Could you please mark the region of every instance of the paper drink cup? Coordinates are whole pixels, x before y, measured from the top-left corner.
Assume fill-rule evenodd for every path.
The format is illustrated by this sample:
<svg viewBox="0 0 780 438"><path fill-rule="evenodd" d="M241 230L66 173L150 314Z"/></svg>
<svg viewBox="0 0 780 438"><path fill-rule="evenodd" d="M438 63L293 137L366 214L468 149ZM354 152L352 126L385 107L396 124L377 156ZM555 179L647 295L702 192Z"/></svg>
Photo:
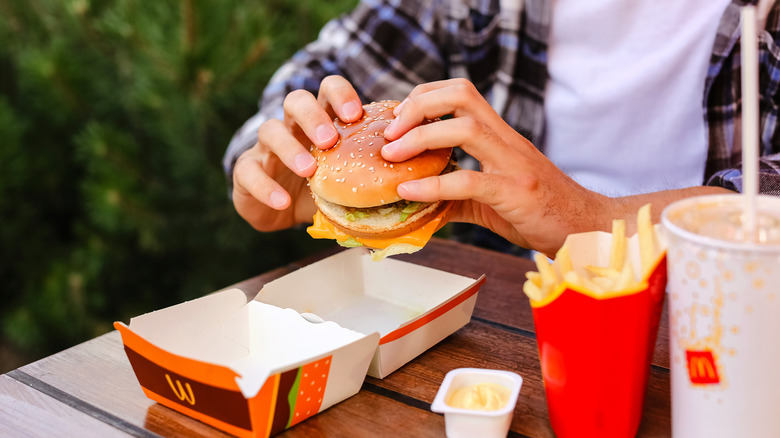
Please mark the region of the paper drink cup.
<svg viewBox="0 0 780 438"><path fill-rule="evenodd" d="M780 198L761 196L756 199L759 236L763 243L745 243L741 227L742 196L736 194L694 197L673 203L664 210L661 220L668 234L669 294L672 430L675 437L780 437L780 344L776 338L780 333Z"/></svg>
<svg viewBox="0 0 780 438"><path fill-rule="evenodd" d="M650 273L633 289L600 295L586 289L566 283L547 300L531 301L550 420L553 429L559 438L574 437L632 437L636 435L641 418L646 387L665 295L666 273L665 253L660 255ZM582 248L581 245L595 245L598 240L587 238L598 233L585 233L586 236L571 236L568 240L574 264L577 270L577 253L594 252L594 248ZM606 245L608 251L610 241L601 239L599 246ZM597 264L593 259L585 264Z"/></svg>

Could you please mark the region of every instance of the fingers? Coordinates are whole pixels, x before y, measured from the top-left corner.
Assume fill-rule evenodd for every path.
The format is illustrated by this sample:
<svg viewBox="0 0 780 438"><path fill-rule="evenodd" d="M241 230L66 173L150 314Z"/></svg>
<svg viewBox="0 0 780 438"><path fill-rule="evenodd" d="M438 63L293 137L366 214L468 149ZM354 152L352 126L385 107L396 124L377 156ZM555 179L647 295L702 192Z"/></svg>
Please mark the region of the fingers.
<svg viewBox="0 0 780 438"><path fill-rule="evenodd" d="M504 161L510 157L505 153L506 143L496 138L492 131L486 128L484 124L469 116L464 116L415 127L399 139L385 145L380 152L385 160L398 162L406 160L428 149L437 149L453 147L461 147L468 153L481 162L493 163ZM471 147L475 144L486 147Z"/></svg>
<svg viewBox="0 0 780 438"><path fill-rule="evenodd" d="M299 176L304 177L309 177L313 175L316 169L316 161L308 150L293 135L281 121L272 119L265 123L259 128L258 133L259 147L267 150L276 155L285 165Z"/></svg>
<svg viewBox="0 0 780 438"><path fill-rule="evenodd" d="M326 149L335 145L338 140L338 135L333 123L333 115L347 123L354 122L362 117L363 111L359 96L352 86L345 78L336 75L326 77L321 83L319 92L316 98L310 92L303 90L296 90L288 94L283 104L285 121L289 129L296 134L301 130L303 135L295 136L305 147L309 141L321 149Z"/></svg>
<svg viewBox="0 0 780 438"><path fill-rule="evenodd" d="M505 192L511 193L511 187L501 188L502 180L499 176L468 170L459 170L447 174L405 182L399 185L397 191L402 198L414 201L431 202L442 199L449 200L459 200L472 199L479 202L491 205L498 203L498 197Z"/></svg>
<svg viewBox="0 0 780 438"><path fill-rule="evenodd" d="M399 138L411 129L427 119L434 119L451 113L456 117L468 114L480 117L488 116L493 111L475 87L468 81L463 79L448 80L419 85L410 94L394 111L396 117L385 131L385 137L391 141Z"/></svg>
<svg viewBox="0 0 780 438"><path fill-rule="evenodd" d="M363 111L361 102L357 93L349 82L344 77L333 75L323 79L317 99L321 107L326 109L330 108L341 121L348 123L354 122L362 117Z"/></svg>
<svg viewBox="0 0 780 438"><path fill-rule="evenodd" d="M284 118L288 128L294 130L298 128L302 130L306 138L297 138L300 142L304 143L309 138L313 144L322 149L330 148L338 141L338 135L331 118L312 94L304 90L295 90L286 97L283 104L284 112Z"/></svg>
<svg viewBox="0 0 780 438"><path fill-rule="evenodd" d="M234 202L237 211L243 217L250 212L258 201L276 210L286 209L291 203L290 195L272 178L266 172L262 167L260 161L251 154L244 154L236 163L233 174L234 184L233 194Z"/></svg>

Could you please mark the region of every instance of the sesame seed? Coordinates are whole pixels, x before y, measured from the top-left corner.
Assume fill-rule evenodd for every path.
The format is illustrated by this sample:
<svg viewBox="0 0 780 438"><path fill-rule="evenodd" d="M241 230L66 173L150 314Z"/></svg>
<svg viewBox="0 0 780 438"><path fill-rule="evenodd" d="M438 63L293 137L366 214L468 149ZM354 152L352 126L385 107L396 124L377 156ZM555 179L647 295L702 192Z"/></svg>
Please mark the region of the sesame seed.
<svg viewBox="0 0 780 438"><path fill-rule="evenodd" d="M379 179L379 183L382 183L383 182L383 178L380 177Z"/></svg>
<svg viewBox="0 0 780 438"><path fill-rule="evenodd" d="M368 154L371 156L369 157L374 157L374 154L372 153Z"/></svg>
<svg viewBox="0 0 780 438"><path fill-rule="evenodd" d="M361 146L358 150L359 152L363 150L363 149Z"/></svg>
<svg viewBox="0 0 780 438"><path fill-rule="evenodd" d="M369 167L369 171L374 172L374 167Z"/></svg>
<svg viewBox="0 0 780 438"><path fill-rule="evenodd" d="M340 154L337 154L336 157L336 159L340 159Z"/></svg>
<svg viewBox="0 0 780 438"><path fill-rule="evenodd" d="M353 193L356 193L357 191L357 187L353 187L352 190Z"/></svg>
<svg viewBox="0 0 780 438"><path fill-rule="evenodd" d="M371 142L370 141L369 146L373 145L373 142Z"/></svg>
<svg viewBox="0 0 780 438"><path fill-rule="evenodd" d="M345 159L344 164L345 168L347 166L347 162Z"/></svg>
<svg viewBox="0 0 780 438"><path fill-rule="evenodd" d="M327 175L326 175L322 177L322 179L323 181L327 179Z"/></svg>
<svg viewBox="0 0 780 438"><path fill-rule="evenodd" d="M360 187L364 187L364 184L362 183L359 184Z"/></svg>
<svg viewBox="0 0 780 438"><path fill-rule="evenodd" d="M354 153L350 153L350 157L354 159L355 158Z"/></svg>
<svg viewBox="0 0 780 438"><path fill-rule="evenodd" d="M337 167L336 166L335 171L337 171L337 172L341 170L341 167Z"/></svg>
<svg viewBox="0 0 780 438"><path fill-rule="evenodd" d="M387 163L383 163L385 168L386 167L389 165Z"/></svg>
<svg viewBox="0 0 780 438"><path fill-rule="evenodd" d="M353 170L351 169L347 172L349 173L353 173Z"/></svg>
<svg viewBox="0 0 780 438"><path fill-rule="evenodd" d="M391 164L388 166L392 169L394 166L395 165Z"/></svg>
<svg viewBox="0 0 780 438"><path fill-rule="evenodd" d="M408 167L408 170L411 171L413 170L412 167Z"/></svg>

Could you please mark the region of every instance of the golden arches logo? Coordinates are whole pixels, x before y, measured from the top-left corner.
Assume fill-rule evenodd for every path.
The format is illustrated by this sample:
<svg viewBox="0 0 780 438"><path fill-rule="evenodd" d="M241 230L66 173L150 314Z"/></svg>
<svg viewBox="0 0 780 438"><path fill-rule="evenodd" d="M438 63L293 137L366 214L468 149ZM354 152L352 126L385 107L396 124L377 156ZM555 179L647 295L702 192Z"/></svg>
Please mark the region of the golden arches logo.
<svg viewBox="0 0 780 438"><path fill-rule="evenodd" d="M174 394L175 394L180 401L185 401L194 406L196 402L194 394L190 385L188 382L185 382L184 387L178 379L176 381L176 386L170 377L166 372L165 377Z"/></svg>
<svg viewBox="0 0 780 438"><path fill-rule="evenodd" d="M714 363L714 358L711 351L692 351L688 350L686 353L688 364L689 377L692 384L716 384L720 382L717 369Z"/></svg>

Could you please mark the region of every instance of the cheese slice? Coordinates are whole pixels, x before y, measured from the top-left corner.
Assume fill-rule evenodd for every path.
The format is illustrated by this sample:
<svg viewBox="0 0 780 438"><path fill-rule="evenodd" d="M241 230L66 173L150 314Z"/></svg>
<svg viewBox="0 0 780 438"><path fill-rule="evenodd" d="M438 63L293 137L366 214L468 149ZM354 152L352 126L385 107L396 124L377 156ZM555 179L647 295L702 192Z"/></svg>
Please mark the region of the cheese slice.
<svg viewBox="0 0 780 438"><path fill-rule="evenodd" d="M406 247L414 246L412 247L422 248L430 239L434 233L444 225L443 220L452 205L450 204L430 221L419 228L411 232L394 238L380 239L357 237L353 237L337 228L319 211L316 212L313 219L313 225L307 228L308 234L317 239L334 239L340 242L344 242L350 239L353 239L364 246L374 249L381 250L387 249L392 245L402 245Z"/></svg>

